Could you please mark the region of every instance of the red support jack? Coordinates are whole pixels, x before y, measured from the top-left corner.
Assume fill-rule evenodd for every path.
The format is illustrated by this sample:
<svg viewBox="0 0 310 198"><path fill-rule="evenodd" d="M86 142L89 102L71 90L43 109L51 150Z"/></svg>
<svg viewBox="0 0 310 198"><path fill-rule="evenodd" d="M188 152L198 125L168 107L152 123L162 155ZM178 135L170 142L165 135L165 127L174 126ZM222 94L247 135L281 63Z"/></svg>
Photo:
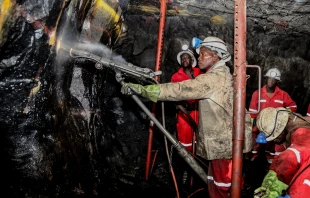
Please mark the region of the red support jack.
<svg viewBox="0 0 310 198"><path fill-rule="evenodd" d="M158 34L158 40L156 56L156 63L154 71L159 71L162 59L162 49L163 45L164 33L166 17L166 4L167 4L166 0L160 0L160 18ZM150 171L151 157L152 151L153 131L154 125L152 121L151 122L151 126L150 124L149 129L148 144L146 158L146 162L145 179L147 180L149 179ZM156 103L152 103L152 113L155 117L156 106ZM159 82L160 81L159 76L156 76L156 80Z"/></svg>
<svg viewBox="0 0 310 198"><path fill-rule="evenodd" d="M242 176L243 153L243 149L245 126L245 117L246 81L246 0L235 0L234 3L234 75L235 89L234 100L233 123L234 121L233 132L233 147L232 170L232 175L231 198L241 198Z"/></svg>

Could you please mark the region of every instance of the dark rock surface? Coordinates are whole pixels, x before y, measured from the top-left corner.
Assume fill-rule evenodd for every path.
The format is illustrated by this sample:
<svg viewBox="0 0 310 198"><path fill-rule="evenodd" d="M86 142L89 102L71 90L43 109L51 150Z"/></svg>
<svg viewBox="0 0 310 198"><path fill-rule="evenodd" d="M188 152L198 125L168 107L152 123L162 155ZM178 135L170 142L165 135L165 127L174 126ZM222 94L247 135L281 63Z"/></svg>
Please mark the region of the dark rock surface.
<svg viewBox="0 0 310 198"><path fill-rule="evenodd" d="M106 69L96 70L94 62L83 59L72 59L68 52L56 48L56 40L71 47L84 47L83 49L112 60L132 63L139 66L154 69L155 65L159 16L159 1L151 0L135 1L121 0L117 1L107 0L93 1L79 0L53 0L45 1L23 0L10 1L5 0L0 3L4 11L0 16L0 131L2 161L3 165L1 176L3 191L9 197L122 197L129 196L154 197L176 197L167 159L163 134L155 127L153 143L153 157L157 153L149 180L145 181L144 177L149 126L150 122L147 116L131 98L123 96L120 92L120 86L115 79L115 72ZM278 67L282 73L281 88L288 92L298 105L298 112L304 114L310 99L310 51L309 2L300 0L292 1L253 1L247 1L247 61L249 65L260 65L264 74L270 67ZM217 36L226 41L230 51L233 55L234 28L233 23L233 1L213 1L186 0L182 1L171 1L168 5L161 69L163 73L160 82L169 82L172 74L178 70L176 56L183 44L189 44L193 37L205 38L210 35ZM191 197L206 197L208 193L198 177L192 189L179 185L181 197L194 193ZM175 136L175 103L165 102L165 121L167 130ZM251 76L247 83L247 106L253 91L257 89L257 72L249 68L247 73ZM180 180L179 167L183 161L176 159L177 153L173 149L173 164ZM161 121L162 115L161 103L157 103L156 117ZM145 105L151 109L151 102L142 99ZM228 64L233 70L233 62Z"/></svg>

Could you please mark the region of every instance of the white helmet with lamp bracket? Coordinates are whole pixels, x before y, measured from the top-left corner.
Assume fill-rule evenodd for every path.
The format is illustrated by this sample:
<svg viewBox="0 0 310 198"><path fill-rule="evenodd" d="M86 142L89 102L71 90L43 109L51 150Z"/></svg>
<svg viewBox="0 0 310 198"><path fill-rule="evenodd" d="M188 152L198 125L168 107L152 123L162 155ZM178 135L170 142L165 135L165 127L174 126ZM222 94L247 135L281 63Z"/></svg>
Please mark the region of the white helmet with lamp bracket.
<svg viewBox="0 0 310 198"><path fill-rule="evenodd" d="M280 81L281 79L281 72L276 68L272 68L270 69L269 69L265 75L265 77L270 77Z"/></svg>
<svg viewBox="0 0 310 198"><path fill-rule="evenodd" d="M224 41L216 37L211 36L206 38L202 41L200 39L200 42L197 48L196 47L196 51L199 55L200 49L202 47L204 47L210 49L208 50L216 51L217 55L221 58L222 61L227 62L231 59L231 55L229 53L227 49L227 47ZM197 46L197 39L198 38L193 38L192 44L193 46ZM195 39L195 41L193 40Z"/></svg>

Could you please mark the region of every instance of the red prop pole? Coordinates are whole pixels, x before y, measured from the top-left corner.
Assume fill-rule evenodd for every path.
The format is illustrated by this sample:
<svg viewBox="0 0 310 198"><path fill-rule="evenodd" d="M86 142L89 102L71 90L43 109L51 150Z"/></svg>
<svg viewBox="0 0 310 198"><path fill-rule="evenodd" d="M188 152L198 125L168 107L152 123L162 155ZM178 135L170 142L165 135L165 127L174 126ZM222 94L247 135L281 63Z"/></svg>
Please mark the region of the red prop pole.
<svg viewBox="0 0 310 198"><path fill-rule="evenodd" d="M166 17L166 0L160 0L160 18L158 34L158 40L156 56L156 63L154 71L159 71L162 59L162 49L163 45L164 33ZM152 151L153 131L154 124L151 122L152 123L149 127L148 145L147 149L146 162L145 179L148 180L149 178L150 173L151 155ZM153 103L152 106L152 113L155 117L156 106L156 103ZM160 80L159 76L156 76L156 80L159 82Z"/></svg>
<svg viewBox="0 0 310 198"><path fill-rule="evenodd" d="M232 175L231 198L241 198L242 176L243 152L244 135L245 127L245 110L246 88L246 0L235 0L234 3L234 79L235 83L234 108L233 115L234 113L233 123L234 121L233 132L233 147L232 170Z"/></svg>

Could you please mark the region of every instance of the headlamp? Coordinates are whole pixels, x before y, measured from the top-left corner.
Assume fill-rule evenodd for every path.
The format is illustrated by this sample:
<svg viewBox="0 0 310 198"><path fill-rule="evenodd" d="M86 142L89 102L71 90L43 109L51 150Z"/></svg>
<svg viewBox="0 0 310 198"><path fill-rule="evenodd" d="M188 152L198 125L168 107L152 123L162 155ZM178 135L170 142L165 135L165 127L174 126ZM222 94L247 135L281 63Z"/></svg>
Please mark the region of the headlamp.
<svg viewBox="0 0 310 198"><path fill-rule="evenodd" d="M265 135L264 136L263 132L260 132L257 137L256 139L256 143L264 144L268 143L267 142Z"/></svg>
<svg viewBox="0 0 310 198"><path fill-rule="evenodd" d="M192 46L193 48L197 48L202 42L202 40L198 39L200 38L194 37L192 40Z"/></svg>
<svg viewBox="0 0 310 198"><path fill-rule="evenodd" d="M189 49L188 45L184 44L182 47L183 52L184 51L187 51Z"/></svg>

